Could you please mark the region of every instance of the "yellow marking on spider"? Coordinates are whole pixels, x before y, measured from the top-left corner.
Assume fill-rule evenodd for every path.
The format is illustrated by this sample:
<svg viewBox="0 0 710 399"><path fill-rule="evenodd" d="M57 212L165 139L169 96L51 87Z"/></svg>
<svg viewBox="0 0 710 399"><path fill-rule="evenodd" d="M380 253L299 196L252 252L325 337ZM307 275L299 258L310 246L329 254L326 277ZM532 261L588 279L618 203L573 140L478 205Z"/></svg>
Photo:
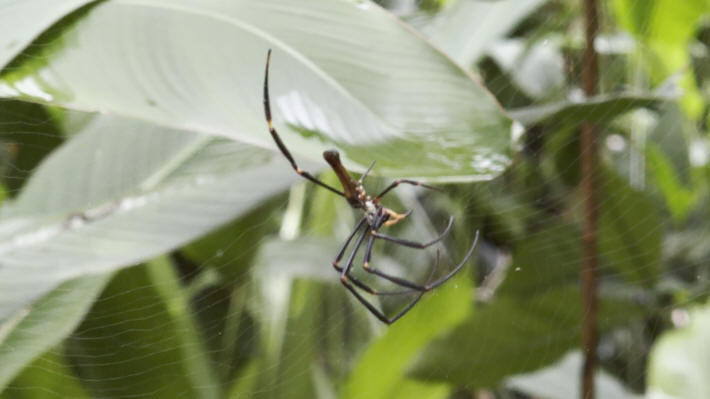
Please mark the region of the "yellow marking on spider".
<svg viewBox="0 0 710 399"><path fill-rule="evenodd" d="M389 215L390 215L391 219L385 222L384 225L389 227L397 223L402 220L408 216L408 214L400 214L393 211L389 209L385 209L385 212Z"/></svg>

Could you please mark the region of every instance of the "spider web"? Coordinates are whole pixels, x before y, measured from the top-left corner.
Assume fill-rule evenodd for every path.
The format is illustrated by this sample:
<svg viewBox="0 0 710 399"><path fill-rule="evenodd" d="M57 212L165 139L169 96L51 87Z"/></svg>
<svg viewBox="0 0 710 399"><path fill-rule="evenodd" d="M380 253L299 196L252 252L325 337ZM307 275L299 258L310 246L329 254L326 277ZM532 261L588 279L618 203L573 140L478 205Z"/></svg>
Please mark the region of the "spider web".
<svg viewBox="0 0 710 399"><path fill-rule="evenodd" d="M265 195L223 215L225 225L155 259L80 283L71 280L53 291L27 318L27 308L0 325L1 354L21 364L23 348L44 348L47 329L66 320L45 324L42 311L63 307L77 319L55 332L63 336L15 375L2 394L6 397L241 397L287 398L383 397L440 398L573 397L578 389L580 300L578 274L582 259L578 244L582 197L577 189L580 158L575 130L546 121L541 137L535 129L526 133L512 168L491 182L444 186L444 193L399 187L386 204L396 210L413 209L413 215L390 231L395 235L425 242L444 228L450 213L456 218L455 230L441 245L441 275L465 253L476 229L483 235L473 262L451 281L424 298L411 313L391 327L384 327L344 290L330 265L339 247L359 219L341 198L291 177ZM629 103L600 104L561 115L570 120L583 119L590 113L610 115L599 137L603 183L599 186L601 335L598 353L605 372L599 378L599 397L629 398L657 382L649 378L649 355L663 330L693 324L692 308L707 297L708 229L706 219L708 146L706 125L680 99L648 109ZM579 67L573 61L579 53L579 22L571 2L531 2L514 11L524 14L503 33L491 27L462 25L475 7L493 7L489 1L451 3L392 1L382 5L416 28L457 61L471 68L507 110L517 110L528 105L580 100ZM19 197L36 171L78 132L103 117L8 100L0 104L3 202ZM611 92L621 84L649 93L660 81L635 58L638 42L625 30L617 12L609 7L599 44L604 92ZM417 251L377 242L372 260L383 270L416 281L426 280L437 250ZM191 167L172 170L169 176L182 185L221 168L234 156L209 142L206 151L190 153ZM370 298L390 315L405 305L410 298ZM387 291L392 285L361 272L362 253L355 258L356 275ZM367 182L368 192L378 192L389 180L377 176L377 165ZM190 214L186 200L166 213L166 219ZM279 155L272 160L282 174L293 174ZM130 176L131 166L117 166L113 176ZM693 35L695 46L704 46L702 25ZM322 165L299 159L306 170L322 170ZM134 240L118 229L114 241ZM338 180L326 171L321 177L334 186ZM208 163L221 155L224 164Z"/></svg>

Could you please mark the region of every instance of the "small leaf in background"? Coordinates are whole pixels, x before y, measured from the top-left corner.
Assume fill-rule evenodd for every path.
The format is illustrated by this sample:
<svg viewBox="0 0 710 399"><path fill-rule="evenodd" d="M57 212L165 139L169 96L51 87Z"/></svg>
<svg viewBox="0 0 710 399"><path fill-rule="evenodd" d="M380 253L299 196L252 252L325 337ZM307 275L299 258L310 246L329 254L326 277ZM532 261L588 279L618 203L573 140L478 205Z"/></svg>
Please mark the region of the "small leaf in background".
<svg viewBox="0 0 710 399"><path fill-rule="evenodd" d="M658 213L652 201L646 193L633 189L624 180L610 172L601 174L604 186L600 192L600 198L601 202L598 243L601 256L604 260L604 264L620 273L631 282L649 287L654 285L660 273L661 241L665 229Z"/></svg>
<svg viewBox="0 0 710 399"><path fill-rule="evenodd" d="M548 124L555 129L563 129L575 127L582 122L602 123L607 122L622 114L630 111L638 107L649 107L664 101L666 97L647 94L619 93L621 94L602 95L578 102L566 101L510 110L508 112L510 116L528 127L538 124Z"/></svg>
<svg viewBox="0 0 710 399"><path fill-rule="evenodd" d="M710 397L710 381L707 377L710 372L710 353L707 344L707 340L710 333L710 307L705 305L701 307L692 308L689 313L681 308L672 311L678 320L685 320L686 325L676 330L669 331L662 335L651 352L648 369L648 399L667 399L703 398Z"/></svg>
<svg viewBox="0 0 710 399"><path fill-rule="evenodd" d="M652 181L660 191L673 218L676 223L683 222L691 210L698 197L696 193L691 189L684 186L680 181L673 166L661 151L653 143L648 143L646 148L647 166Z"/></svg>

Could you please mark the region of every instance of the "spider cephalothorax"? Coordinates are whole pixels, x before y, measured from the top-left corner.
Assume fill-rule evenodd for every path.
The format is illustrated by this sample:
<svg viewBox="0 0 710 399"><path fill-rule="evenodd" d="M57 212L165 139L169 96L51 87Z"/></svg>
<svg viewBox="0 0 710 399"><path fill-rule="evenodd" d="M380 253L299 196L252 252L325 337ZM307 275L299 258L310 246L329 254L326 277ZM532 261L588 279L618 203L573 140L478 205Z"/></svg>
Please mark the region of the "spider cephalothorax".
<svg viewBox="0 0 710 399"><path fill-rule="evenodd" d="M345 198L353 209L362 209L364 215L341 247L332 265L340 274L341 282L371 313L384 323L390 324L397 320L410 310L419 300L423 294L441 285L455 275L472 256L478 237L477 231L473 243L463 260L448 273L435 281L431 281L439 262L438 250L436 261L428 280L425 284L419 284L380 271L370 266L372 251L375 239L381 239L411 248L424 249L442 240L450 231L453 224L453 217L450 217L447 227L438 237L427 243L420 243L386 235L378 231L383 226L391 226L406 218L412 211L401 214L383 206L379 200L400 184L412 185L437 190L437 188L410 179L397 179L374 198L368 195L363 187L363 181L374 165L374 161L356 182L342 165L338 151L328 150L324 152L323 156L337 176L341 184L343 191L322 182L309 173L300 169L291 154L278 135L272 123L268 86L268 75L271 50L267 53L263 98L265 115L270 133L278 148L290 163L293 169L301 176ZM368 236L363 262L363 270L405 288L404 290L383 292L375 289L350 274L355 257L363 243ZM358 289L373 295L402 295L418 293L415 299L393 317L389 318L362 296ZM355 235L358 235L353 248L347 258L344 267L339 264Z"/></svg>

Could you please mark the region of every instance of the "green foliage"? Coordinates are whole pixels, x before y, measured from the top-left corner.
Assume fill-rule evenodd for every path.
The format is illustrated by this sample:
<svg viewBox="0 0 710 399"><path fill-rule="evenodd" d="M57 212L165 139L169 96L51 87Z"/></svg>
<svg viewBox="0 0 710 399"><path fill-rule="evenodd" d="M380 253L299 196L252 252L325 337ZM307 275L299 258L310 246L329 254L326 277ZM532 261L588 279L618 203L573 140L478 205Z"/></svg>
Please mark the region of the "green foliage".
<svg viewBox="0 0 710 399"><path fill-rule="evenodd" d="M661 238L665 228L652 201L645 193L632 189L626 182L610 173L606 173L601 176L603 183L599 194L603 199L599 227L599 248L608 266L615 269L633 283L651 287L656 283L660 271L661 251Z"/></svg>
<svg viewBox="0 0 710 399"><path fill-rule="evenodd" d="M610 0L596 45L600 53L600 96L580 97L583 39L578 2L534 0L260 1L225 2L217 0L71 1L26 0L0 3L0 398L111 397L454 399L467 396L573 398L578 388L582 310L579 273L582 266L583 199L578 125L596 123L601 157L597 185L600 361L599 397L634 398L643 391L680 398L706 397L706 302L710 292L710 167L708 67L710 47L707 0ZM381 201L396 212L415 211L386 234L428 242L454 214L455 228L439 247L421 251L378 240L373 250L373 266L413 281L425 281L439 250L442 276L468 250L477 231L481 238L473 258L454 279L424 296L411 312L391 326L383 325L343 288L331 262L362 213L334 194L298 178L269 136L261 105L266 49L273 49L270 82L274 124L300 166L334 187L340 183L332 172L323 172L322 150L336 148L354 177L376 161L364 185L373 196L394 178L409 177L445 184L438 192L402 185ZM417 294L367 297L374 306L391 316ZM394 286L363 271L361 254L354 258L354 274L378 289L389 290Z"/></svg>

